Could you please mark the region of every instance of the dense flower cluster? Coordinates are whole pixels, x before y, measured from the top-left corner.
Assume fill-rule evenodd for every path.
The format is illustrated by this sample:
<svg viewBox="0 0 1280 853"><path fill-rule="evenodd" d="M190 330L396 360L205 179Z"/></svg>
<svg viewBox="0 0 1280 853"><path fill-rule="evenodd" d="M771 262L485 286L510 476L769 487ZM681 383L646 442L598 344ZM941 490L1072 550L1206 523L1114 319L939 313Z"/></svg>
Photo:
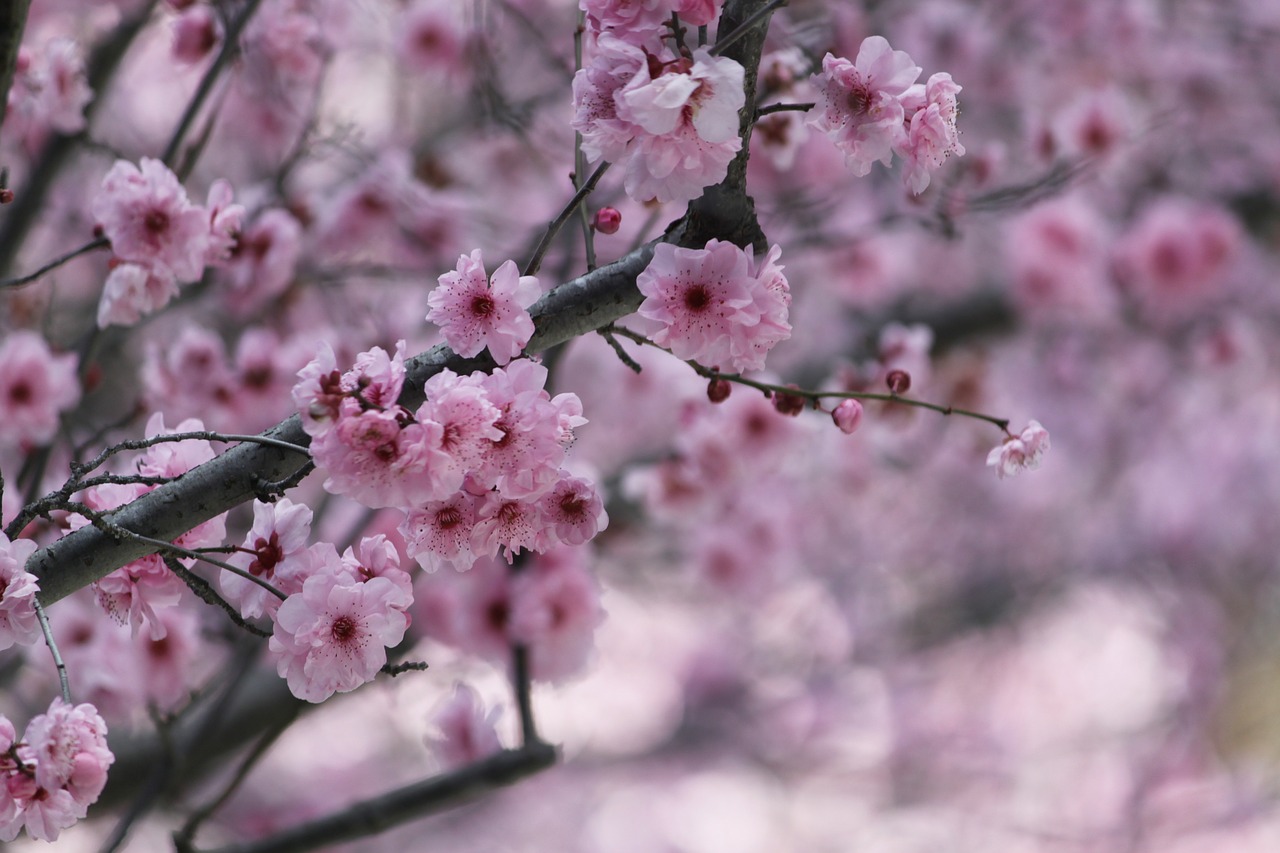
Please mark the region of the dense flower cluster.
<svg viewBox="0 0 1280 853"><path fill-rule="evenodd" d="M54 842L62 831L86 815L88 806L97 800L105 785L108 767L115 761L106 741L107 726L92 705L84 704L74 706L64 703L60 698L54 700L47 712L32 719L20 740L13 725L5 716L0 716L0 841L11 842L24 828L32 839Z"/></svg>
<svg viewBox="0 0 1280 853"><path fill-rule="evenodd" d="M945 71L933 75L925 85L915 83L921 71L904 51L893 50L885 38L873 35L863 42L854 62L828 54L824 57L822 71L812 79L818 91L818 101L807 123L824 132L845 155L847 165L857 176L866 175L876 161L888 165L894 153L904 160L903 180L909 190L918 194L928 187L931 175L950 154L964 155L956 127L958 86Z"/></svg>
<svg viewBox="0 0 1280 853"><path fill-rule="evenodd" d="M639 326L659 345L665 346L682 359L699 361L705 365L735 372L761 370L769 349L790 335L791 327L787 321L790 298L789 286L777 261L782 250L775 245L760 262L732 243L712 239L704 249L689 249L663 243L656 246L652 261L637 279L638 289L646 297L638 311Z"/></svg>
<svg viewBox="0 0 1280 853"><path fill-rule="evenodd" d="M573 127L583 135L583 150L591 162L603 160L625 164L625 189L637 201L688 202L725 177L729 163L741 148L738 113L745 103L743 67L729 58L713 56L706 48L695 49L689 57L677 55L649 28L616 28L600 31L591 63L575 75L573 86L575 112ZM654 2L644 9L665 4Z"/></svg>

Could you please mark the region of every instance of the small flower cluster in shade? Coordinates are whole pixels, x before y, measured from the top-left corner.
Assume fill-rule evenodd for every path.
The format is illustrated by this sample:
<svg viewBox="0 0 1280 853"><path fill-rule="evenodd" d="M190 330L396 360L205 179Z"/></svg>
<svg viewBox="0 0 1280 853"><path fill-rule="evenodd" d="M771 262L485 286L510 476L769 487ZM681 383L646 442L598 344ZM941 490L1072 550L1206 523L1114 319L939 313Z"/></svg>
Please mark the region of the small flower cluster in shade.
<svg viewBox="0 0 1280 853"><path fill-rule="evenodd" d="M904 161L903 180L908 189L917 195L927 189L932 175L951 154L964 155L956 127L958 86L946 72L934 73L925 84L915 83L921 72L905 51L893 50L882 36L865 38L854 61L826 54L821 73L811 79L818 92L816 104L806 123L825 133L845 156L847 166L858 176L866 175L876 161L888 166L894 153Z"/></svg>
<svg viewBox="0 0 1280 853"><path fill-rule="evenodd" d="M687 23L708 22L714 18L715 4L707 2L673 2L669 0L648 0L642 3L586 2L588 18L596 49L588 65L576 73L573 84L574 114L573 127L583 135L583 151L591 163L604 160L625 165L624 185L628 195L637 201L686 202L700 196L705 188L724 179L729 164L741 148L738 114L745 102L743 67L731 58L713 56L706 47L678 55L662 37L663 23L677 11Z"/></svg>
<svg viewBox="0 0 1280 853"><path fill-rule="evenodd" d="M698 361L703 365L733 372L762 370L766 355L775 344L791 336L788 315L791 291L778 262L781 250L775 245L759 263L735 244L712 239L704 249L689 249L662 243L656 245L653 258L636 282L645 299L638 310L637 326L656 343L669 349L679 358Z"/></svg>
<svg viewBox="0 0 1280 853"><path fill-rule="evenodd" d="M11 540L0 531L0 651L16 645L32 645L39 641L41 634L35 610L35 597L38 591L38 579L24 568L27 560L36 549L35 541L24 539Z"/></svg>
<svg viewBox="0 0 1280 853"><path fill-rule="evenodd" d="M130 625L135 638L144 628L152 641L162 641L167 635L168 629L162 613L182 603L187 588L167 567L160 555L150 554L128 563L105 576L93 585L100 606L117 622ZM215 453L209 442L200 438L163 442L148 447L136 466L136 473L144 477L163 479L176 478L214 457ZM109 483L91 487L82 493L81 500L90 510L105 513L125 505L155 489L155 485L140 483ZM174 540L174 544L189 549L218 546L225 540L225 515L220 515L194 526ZM184 420L172 429L166 428L162 414L156 413L148 420L145 431L146 438L179 433L204 431L204 423L194 418ZM68 518L72 530L89 525L90 521L82 515L74 514Z"/></svg>
<svg viewBox="0 0 1280 853"><path fill-rule="evenodd" d="M179 284L198 280L207 265L222 265L230 261L245 210L232 202L232 187L220 179L210 187L206 206L193 205L176 175L157 159L141 158L140 167L126 161L117 161L104 177L100 190L91 203L92 216L110 243L114 258L98 308L98 326L130 325L167 304L177 294Z"/></svg>
<svg viewBox="0 0 1280 853"><path fill-rule="evenodd" d="M24 829L30 838L42 841L55 841L62 831L86 816L88 807L97 800L105 785L108 767L115 761L106 741L107 727L93 706L88 704L70 705L57 697L45 713L32 718L20 740L12 722L0 714L0 841L11 842Z"/></svg>
<svg viewBox="0 0 1280 853"><path fill-rule="evenodd" d="M537 277L520 275L514 262L509 260L500 265L491 278L487 276L481 251L477 249L469 256L461 255L456 270L440 276L438 286L428 297L429 312L426 319L439 326L446 341L462 357L474 357L487 347L497 365L505 365L521 353L533 334L535 326L527 309L542 295Z"/></svg>
<svg viewBox="0 0 1280 853"><path fill-rule="evenodd" d="M1048 432L1039 422L1032 420L1024 430L1016 436L1009 435L1001 444L990 451L987 460L987 466L996 468L997 474L1000 478L1015 476L1023 470L1033 470L1038 468L1044 455L1050 448L1050 440Z"/></svg>
<svg viewBox="0 0 1280 853"><path fill-rule="evenodd" d="M302 370L293 391L316 464L328 471L325 488L373 507L397 507L409 513L401 527L410 554L431 571L445 565L464 571L478 558L504 553L509 561L521 550L545 551L558 544L582 544L608 524L602 501L593 484L561 468L575 428L585 423L579 398L570 392L552 397L544 390L548 372L542 365L523 358L489 374L477 372L465 377L444 369L425 383L426 400L412 412L397 403L405 377L403 341L392 355L377 347L358 356L354 368L341 373L328 346Z"/></svg>

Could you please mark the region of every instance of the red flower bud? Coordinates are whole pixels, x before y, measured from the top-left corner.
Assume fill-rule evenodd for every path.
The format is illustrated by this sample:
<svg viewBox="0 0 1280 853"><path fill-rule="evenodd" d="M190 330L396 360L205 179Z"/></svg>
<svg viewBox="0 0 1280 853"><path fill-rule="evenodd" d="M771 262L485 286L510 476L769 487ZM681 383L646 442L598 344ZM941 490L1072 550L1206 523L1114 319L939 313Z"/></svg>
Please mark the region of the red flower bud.
<svg viewBox="0 0 1280 853"><path fill-rule="evenodd" d="M909 389L911 385L911 379L910 375L907 371L899 369L889 370L886 376L886 383L891 393L896 395L906 393Z"/></svg>

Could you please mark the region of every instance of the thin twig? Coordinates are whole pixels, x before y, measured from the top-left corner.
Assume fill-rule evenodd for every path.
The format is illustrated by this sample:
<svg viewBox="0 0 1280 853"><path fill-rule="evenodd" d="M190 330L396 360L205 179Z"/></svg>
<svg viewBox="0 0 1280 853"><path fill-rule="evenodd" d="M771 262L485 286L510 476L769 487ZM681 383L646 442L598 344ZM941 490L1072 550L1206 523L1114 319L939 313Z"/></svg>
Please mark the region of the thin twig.
<svg viewBox="0 0 1280 853"><path fill-rule="evenodd" d="M755 114L757 119L770 114L788 111L796 111L801 112L810 110L816 106L816 102L803 102L799 103L780 103L758 108Z"/></svg>
<svg viewBox="0 0 1280 853"><path fill-rule="evenodd" d="M611 164L608 161L601 163L559 214L549 225L522 275L536 275L544 257L556 235L578 207L594 189Z"/></svg>
<svg viewBox="0 0 1280 853"><path fill-rule="evenodd" d="M709 51L713 55L720 55L728 48L743 37L763 19L779 8L788 5L788 0L772 0L763 7L752 14L727 36L718 39L716 45Z"/></svg>
<svg viewBox="0 0 1280 853"><path fill-rule="evenodd" d="M21 287L34 282L45 274L59 267L75 258L97 249L111 245L106 237L101 237L68 252L48 262L36 270L23 276L6 279L0 282L0 289Z"/></svg>
<svg viewBox="0 0 1280 853"><path fill-rule="evenodd" d="M58 675L62 699L70 706L71 700L68 677L65 664L62 659L53 635L47 616L43 607L37 599L33 599L33 604L46 644L50 650Z"/></svg>

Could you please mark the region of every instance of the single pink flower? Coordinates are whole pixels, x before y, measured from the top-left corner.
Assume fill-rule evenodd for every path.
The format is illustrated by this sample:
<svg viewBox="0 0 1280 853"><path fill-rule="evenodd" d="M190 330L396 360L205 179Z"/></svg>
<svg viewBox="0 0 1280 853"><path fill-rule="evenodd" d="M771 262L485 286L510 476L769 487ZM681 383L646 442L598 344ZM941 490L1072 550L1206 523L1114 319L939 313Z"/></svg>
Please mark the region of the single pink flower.
<svg viewBox="0 0 1280 853"><path fill-rule="evenodd" d="M501 709L495 708L486 713L482 702L475 690L458 682L452 695L445 700L432 712L429 721L434 731L423 739L444 770L455 769L486 757L500 750L501 745L494 726Z"/></svg>
<svg viewBox="0 0 1280 853"><path fill-rule="evenodd" d="M336 692L348 692L373 679L386 661L386 647L397 645L403 638L408 622L405 611L412 602L394 582L378 576L362 583L353 583L338 574L326 572L308 578L301 592L290 596L277 611L274 632L269 642L269 651L276 660L278 673L287 680L291 692L298 698L320 703Z"/></svg>
<svg viewBox="0 0 1280 853"><path fill-rule="evenodd" d="M987 465L995 468L1000 478L1015 476L1023 470L1033 470L1038 468L1044 455L1050 448L1049 434L1041 424L1034 420L1017 436L1009 436L988 454Z"/></svg>
<svg viewBox="0 0 1280 853"><path fill-rule="evenodd" d="M507 260L489 278L485 271L481 251L477 249L468 256L460 256L456 271L439 276L439 285L428 297L429 312L426 320L440 326L444 338L459 355L471 358L487 347L498 365L504 365L520 354L534 332L533 322L527 310L542 294L537 277L520 275L513 261Z"/></svg>
<svg viewBox="0 0 1280 853"><path fill-rule="evenodd" d="M73 354L55 355L39 334L28 330L19 330L7 334L0 346L0 446L37 445L45 444L52 440L58 429L60 414L74 407L80 400L80 386L76 374L77 359Z"/></svg>
<svg viewBox="0 0 1280 853"><path fill-rule="evenodd" d="M143 157L138 168L126 161L117 161L104 178L101 190L91 204L91 212L111 243L112 250L117 257L185 282L197 280L204 269L210 234L208 215L204 209L191 204L184 189L173 172L158 160Z"/></svg>
<svg viewBox="0 0 1280 853"><path fill-rule="evenodd" d="M0 651L15 645L30 645L40 641L41 635L34 607L35 597L39 589L37 578L25 570L26 561L37 548L35 541L24 539L11 540L0 531Z"/></svg>

